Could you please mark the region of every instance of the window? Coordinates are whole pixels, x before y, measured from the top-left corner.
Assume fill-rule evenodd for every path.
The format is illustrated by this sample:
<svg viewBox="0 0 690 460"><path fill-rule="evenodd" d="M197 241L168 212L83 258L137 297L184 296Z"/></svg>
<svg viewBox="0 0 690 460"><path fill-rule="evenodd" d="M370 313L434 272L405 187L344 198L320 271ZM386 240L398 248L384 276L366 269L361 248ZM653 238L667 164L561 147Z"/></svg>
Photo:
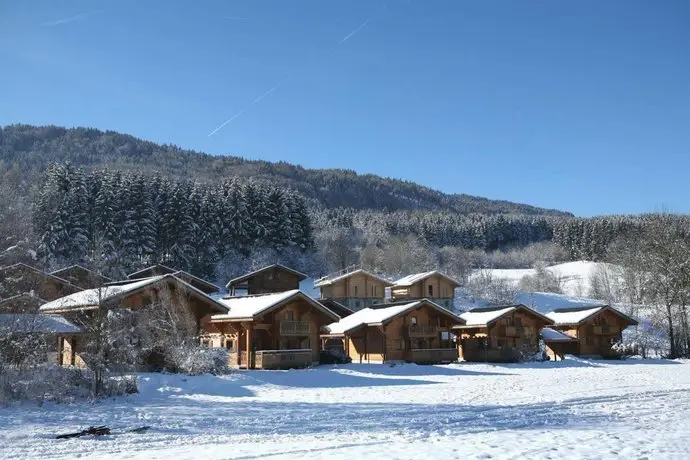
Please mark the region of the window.
<svg viewBox="0 0 690 460"><path fill-rule="evenodd" d="M234 348L234 341L229 339L226 339L225 344L225 348L228 350L233 350Z"/></svg>
<svg viewBox="0 0 690 460"><path fill-rule="evenodd" d="M375 285L373 286L372 287L372 297L376 297L376 292L377 290Z"/></svg>
<svg viewBox="0 0 690 460"><path fill-rule="evenodd" d="M360 309L361 307L361 302L358 300L356 300L355 303L355 308Z"/></svg>
<svg viewBox="0 0 690 460"><path fill-rule="evenodd" d="M203 339L205 340L202 340L202 346L209 348L211 348L212 344L211 345L211 340L207 339Z"/></svg>
<svg viewBox="0 0 690 460"><path fill-rule="evenodd" d="M515 319L514 317L513 325L516 327L522 327L522 322L521 318L517 317Z"/></svg>
<svg viewBox="0 0 690 460"><path fill-rule="evenodd" d="M412 325L415 326L417 325L417 319L414 315L410 320Z"/></svg>
<svg viewBox="0 0 690 460"><path fill-rule="evenodd" d="M433 297L433 285L428 285L428 295L429 297Z"/></svg>
<svg viewBox="0 0 690 460"><path fill-rule="evenodd" d="M405 344L403 339L397 339L394 341L395 349L396 350L404 350L405 348Z"/></svg>
<svg viewBox="0 0 690 460"><path fill-rule="evenodd" d="M593 345L593 340L592 336L588 335L585 338L585 343L588 347L589 346Z"/></svg>
<svg viewBox="0 0 690 460"><path fill-rule="evenodd" d="M354 287L354 296L356 297L358 294L358 287L356 284Z"/></svg>
<svg viewBox="0 0 690 460"><path fill-rule="evenodd" d="M289 321L293 321L294 319L294 313L291 311L287 311L286 314L286 320Z"/></svg>
<svg viewBox="0 0 690 460"><path fill-rule="evenodd" d="M503 341L501 340L496 340L496 344L498 348L504 347L503 346Z"/></svg>

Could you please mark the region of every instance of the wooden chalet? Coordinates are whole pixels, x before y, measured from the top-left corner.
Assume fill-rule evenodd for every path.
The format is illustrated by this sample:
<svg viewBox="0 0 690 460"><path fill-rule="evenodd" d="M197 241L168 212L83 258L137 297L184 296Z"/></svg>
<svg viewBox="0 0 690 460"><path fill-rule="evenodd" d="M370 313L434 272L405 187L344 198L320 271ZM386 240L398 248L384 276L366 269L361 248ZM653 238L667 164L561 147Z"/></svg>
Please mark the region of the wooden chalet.
<svg viewBox="0 0 690 460"><path fill-rule="evenodd" d="M38 312L40 306L46 303L47 301L31 293L22 293L17 295L0 300L0 314L29 314Z"/></svg>
<svg viewBox="0 0 690 460"><path fill-rule="evenodd" d="M450 332L452 327L459 324L464 324L464 320L448 310L426 299L414 301L384 304L358 311L339 321L328 325L321 336L322 340L332 347L335 340L340 340L342 349L353 361L362 363L396 361L404 361L425 364L453 362L459 357L457 349L450 339Z"/></svg>
<svg viewBox="0 0 690 460"><path fill-rule="evenodd" d="M192 285L172 274L167 274L161 276L109 284L103 287L86 290L46 303L39 308L39 312L45 314L60 314L79 325L88 325L95 319L97 311L121 308L135 309L158 304L167 304L177 306L190 313L200 331L204 320L214 314L227 312L227 308ZM67 336L61 338L58 353L64 353L68 349L70 355L76 357L68 362L62 361L67 365L78 365L83 364L78 356L83 340L88 340L88 335L83 337Z"/></svg>
<svg viewBox="0 0 690 460"><path fill-rule="evenodd" d="M559 345L552 340L544 342L548 348L547 353L554 357L568 353L581 356L608 358L617 358L618 354L612 349L612 345L622 341L622 331L627 327L639 324L636 320L607 305L592 306L556 309L546 314L554 323L553 329L577 340L576 344L571 344L564 350L564 345Z"/></svg>
<svg viewBox="0 0 690 460"><path fill-rule="evenodd" d="M426 298L432 300L433 302L446 308L452 308L455 291L455 289L461 284L452 278L438 271L430 271L406 276L395 281L391 288L391 300L398 301Z"/></svg>
<svg viewBox="0 0 690 460"><path fill-rule="evenodd" d="M128 280L135 280L170 274L173 275L191 285L197 289L207 294L212 294L220 291L219 287L203 279L184 271L175 269L161 264L157 264L127 275Z"/></svg>
<svg viewBox="0 0 690 460"><path fill-rule="evenodd" d="M517 362L524 356L535 355L539 350L540 331L543 327L554 324L552 320L532 309L523 305L502 306L473 309L460 315L465 321L465 325L458 325L453 328L456 333L460 356L466 361L479 362Z"/></svg>
<svg viewBox="0 0 690 460"><path fill-rule="evenodd" d="M82 288L72 285L69 281L54 275L46 273L36 268L23 263L19 263L12 265L0 268L0 299L6 299L27 293L48 301L54 300L59 298L82 290Z"/></svg>
<svg viewBox="0 0 690 460"><path fill-rule="evenodd" d="M229 291L231 296L237 296L241 294L252 295L285 292L291 290L299 289L300 282L308 278L308 276L295 270L280 264L274 264L236 278L229 281L226 286Z"/></svg>
<svg viewBox="0 0 690 460"><path fill-rule="evenodd" d="M378 304L384 303L386 294L385 290L393 284L391 282L371 272L361 268L355 267L354 266L326 276L315 281L314 286L320 289L320 300L332 299L349 309L355 311Z"/></svg>
<svg viewBox="0 0 690 460"><path fill-rule="evenodd" d="M80 265L75 264L50 273L51 275L59 277L68 281L72 284L83 289L89 289L99 287L114 280L99 274Z"/></svg>
<svg viewBox="0 0 690 460"><path fill-rule="evenodd" d="M0 314L0 342L3 342L3 353L8 361L12 362L14 356L20 356L25 354L26 350L13 350L12 347L23 342L15 339L21 336L36 336L45 341L47 353L45 360L49 363L63 365L83 365L78 356L70 345L75 337L80 336L83 332L79 327L60 315L34 314ZM61 346L66 339L67 348Z"/></svg>
<svg viewBox="0 0 690 460"><path fill-rule="evenodd" d="M319 332L322 327L339 319L338 315L297 289L285 292L269 294L223 298L219 301L228 309L227 313L213 315L205 326L206 333L205 342L207 346L224 347L230 350L230 365L252 369L282 369L308 366L319 361L320 349Z"/></svg>

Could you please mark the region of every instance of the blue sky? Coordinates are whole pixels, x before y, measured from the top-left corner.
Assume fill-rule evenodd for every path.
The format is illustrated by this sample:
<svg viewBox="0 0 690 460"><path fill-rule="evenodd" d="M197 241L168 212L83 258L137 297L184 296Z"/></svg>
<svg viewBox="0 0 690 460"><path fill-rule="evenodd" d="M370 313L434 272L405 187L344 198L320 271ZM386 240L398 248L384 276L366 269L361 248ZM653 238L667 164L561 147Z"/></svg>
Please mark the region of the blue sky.
<svg viewBox="0 0 690 460"><path fill-rule="evenodd" d="M609 213L637 213L663 209L690 213L690 3L684 0L498 1L487 0L293 1L21 1L0 1L0 124L21 123L97 127L210 153L295 163L314 168L344 168L414 181L450 193L465 193L566 210L585 216Z"/></svg>

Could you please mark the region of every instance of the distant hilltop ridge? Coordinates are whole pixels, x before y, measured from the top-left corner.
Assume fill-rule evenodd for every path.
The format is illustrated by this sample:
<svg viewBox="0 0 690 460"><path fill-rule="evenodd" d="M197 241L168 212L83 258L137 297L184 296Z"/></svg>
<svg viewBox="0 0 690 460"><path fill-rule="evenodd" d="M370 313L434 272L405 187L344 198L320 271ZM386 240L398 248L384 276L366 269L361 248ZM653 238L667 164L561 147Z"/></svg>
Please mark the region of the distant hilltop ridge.
<svg viewBox="0 0 690 460"><path fill-rule="evenodd" d="M339 169L309 169L284 162L275 163L232 156L215 156L180 148L170 144L158 144L113 131L102 131L91 128L68 128L53 126L11 125L0 128L0 160L7 165L15 165L26 173L41 172L49 163L69 161L78 166L89 167L106 167L126 170L155 171L173 177L207 181L230 178L236 176L268 181L297 190L314 205L326 208L346 208L388 211L432 210L464 214L510 214L571 217L571 213L500 200L495 200L462 194L446 194L412 182L369 174L359 174L351 170Z"/></svg>

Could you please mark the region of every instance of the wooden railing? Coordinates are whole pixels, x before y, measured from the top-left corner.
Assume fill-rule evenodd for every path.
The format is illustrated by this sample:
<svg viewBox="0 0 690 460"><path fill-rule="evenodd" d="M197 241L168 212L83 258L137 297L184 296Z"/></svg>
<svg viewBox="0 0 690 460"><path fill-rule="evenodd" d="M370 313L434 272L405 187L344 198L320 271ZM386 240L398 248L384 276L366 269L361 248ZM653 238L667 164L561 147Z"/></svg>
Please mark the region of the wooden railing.
<svg viewBox="0 0 690 460"><path fill-rule="evenodd" d="M440 348L438 349L411 349L408 354L410 362L421 364L441 363L448 362L455 362L458 358L458 352L457 348Z"/></svg>
<svg viewBox="0 0 690 460"><path fill-rule="evenodd" d="M438 333L438 327L434 325L410 325L409 328L409 337L435 337Z"/></svg>
<svg viewBox="0 0 690 460"><path fill-rule="evenodd" d="M312 362L312 349L297 349L295 350L258 350L252 353L253 366L248 364L247 359L248 355L246 351L240 351L240 366L245 368L250 367L257 369L283 369L303 367L309 366ZM237 365L237 352L231 352L229 355L229 361L230 365Z"/></svg>
<svg viewBox="0 0 690 460"><path fill-rule="evenodd" d="M282 321L280 324L280 334L283 336L308 336L310 332L310 327L308 322L304 321Z"/></svg>
<svg viewBox="0 0 690 460"><path fill-rule="evenodd" d="M516 362L520 360L521 354L519 350L513 348L493 349L467 348L463 348L463 359L467 361L476 362Z"/></svg>

